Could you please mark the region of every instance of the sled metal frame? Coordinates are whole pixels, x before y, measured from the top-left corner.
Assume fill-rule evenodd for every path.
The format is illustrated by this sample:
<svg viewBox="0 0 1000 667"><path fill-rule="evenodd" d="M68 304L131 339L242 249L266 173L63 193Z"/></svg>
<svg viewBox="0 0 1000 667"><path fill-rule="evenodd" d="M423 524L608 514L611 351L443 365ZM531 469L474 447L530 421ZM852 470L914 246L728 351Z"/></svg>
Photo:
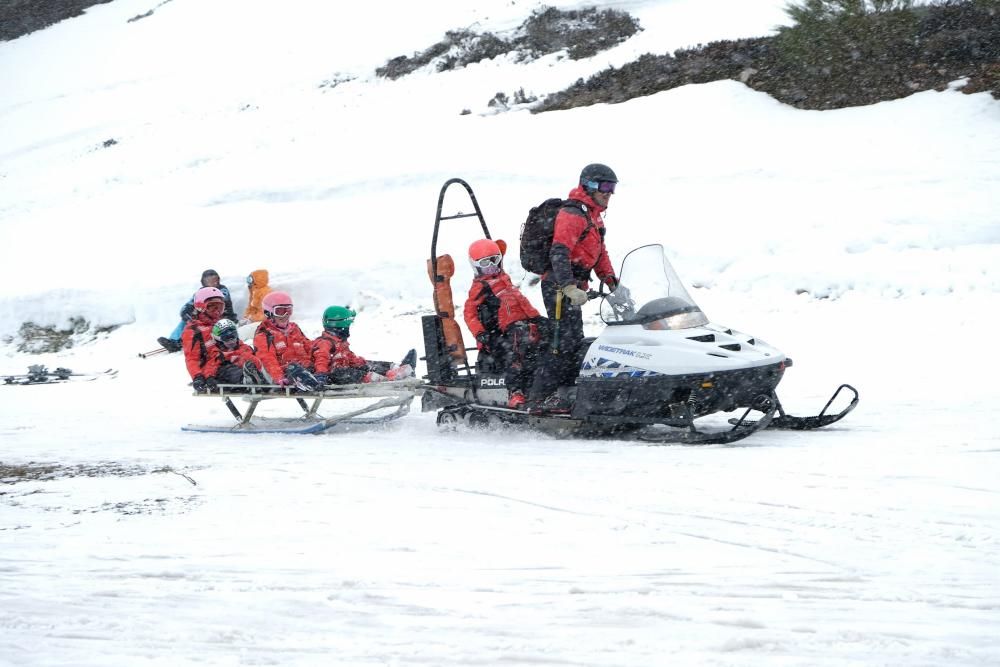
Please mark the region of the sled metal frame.
<svg viewBox="0 0 1000 667"><path fill-rule="evenodd" d="M479 222L485 238L492 239L485 219L471 186L465 180L456 177L448 179L440 189L431 244L431 255L430 259L433 275L438 276L438 256L436 251L440 227L442 221L476 217ZM444 201L447 190L451 185L459 185L464 188L474 209L474 213L465 213L459 212L452 215L442 215ZM455 371L464 371L468 382L472 389L473 396L477 398L477 388L475 384L475 373L467 358L464 365L455 367ZM464 351L468 352L477 349L473 347L466 347Z"/></svg>
<svg viewBox="0 0 1000 667"><path fill-rule="evenodd" d="M330 386L318 391L306 391L275 385L248 385L220 384L214 391L193 393L195 397L221 398L237 423L230 427L186 426L182 430L201 432L283 433L320 433L340 424L377 424L395 420L407 414L413 398L419 393L420 381L414 378L405 380L373 384L355 384ZM253 422L254 413L261 401L293 399L304 412L299 418L282 420L286 426L264 426ZM323 417L317 412L324 401L340 399L360 399L381 397L381 400L358 409L329 418ZM397 408L393 413L379 417L362 417L362 415L392 407ZM232 400L239 399L250 403L242 414Z"/></svg>

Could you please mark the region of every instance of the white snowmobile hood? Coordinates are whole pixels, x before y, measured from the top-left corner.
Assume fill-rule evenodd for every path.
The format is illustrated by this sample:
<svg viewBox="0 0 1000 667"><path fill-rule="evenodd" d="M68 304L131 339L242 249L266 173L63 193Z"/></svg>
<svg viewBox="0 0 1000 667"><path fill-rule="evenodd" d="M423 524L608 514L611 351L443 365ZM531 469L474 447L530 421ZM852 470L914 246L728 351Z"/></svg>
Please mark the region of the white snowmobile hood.
<svg viewBox="0 0 1000 667"><path fill-rule="evenodd" d="M613 377L621 375L636 377L648 377L658 375L681 375L711 373L764 366L785 361L785 354L757 338L710 323L704 326L677 330L648 330L639 325L609 327L592 343L582 363L580 373L581 377Z"/></svg>

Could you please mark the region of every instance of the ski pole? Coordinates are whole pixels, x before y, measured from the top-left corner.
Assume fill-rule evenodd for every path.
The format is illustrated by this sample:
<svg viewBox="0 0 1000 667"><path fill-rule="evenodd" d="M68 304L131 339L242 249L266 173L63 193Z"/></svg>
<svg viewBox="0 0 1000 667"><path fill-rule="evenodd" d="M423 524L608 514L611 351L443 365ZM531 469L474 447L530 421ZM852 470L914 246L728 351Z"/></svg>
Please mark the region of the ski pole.
<svg viewBox="0 0 1000 667"><path fill-rule="evenodd" d="M138 354L139 358L146 358L150 356L167 352L166 348L161 347L151 351L143 353Z"/></svg>
<svg viewBox="0 0 1000 667"><path fill-rule="evenodd" d="M564 297L562 288L559 288L556 293L555 310L555 322L553 334L552 350L553 354L558 355L559 353L559 336L560 322L562 314L562 302Z"/></svg>

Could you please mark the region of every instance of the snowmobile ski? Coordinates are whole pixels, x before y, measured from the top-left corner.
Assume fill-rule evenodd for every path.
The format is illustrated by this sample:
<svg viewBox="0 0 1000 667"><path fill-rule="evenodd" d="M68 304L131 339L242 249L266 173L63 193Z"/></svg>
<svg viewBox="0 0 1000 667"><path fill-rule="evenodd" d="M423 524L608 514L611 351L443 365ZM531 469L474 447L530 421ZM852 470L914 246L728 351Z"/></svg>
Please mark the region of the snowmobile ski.
<svg viewBox="0 0 1000 667"><path fill-rule="evenodd" d="M859 393L852 385L842 384L835 391L819 414L814 416L800 417L786 414L778 401L777 408L777 415L765 428L791 430L810 430L820 428L836 422L843 418L855 408L859 401ZM840 394L845 389L853 394L851 401L844 409L839 412L831 414L826 414L827 410ZM731 418L730 423L735 423Z"/></svg>

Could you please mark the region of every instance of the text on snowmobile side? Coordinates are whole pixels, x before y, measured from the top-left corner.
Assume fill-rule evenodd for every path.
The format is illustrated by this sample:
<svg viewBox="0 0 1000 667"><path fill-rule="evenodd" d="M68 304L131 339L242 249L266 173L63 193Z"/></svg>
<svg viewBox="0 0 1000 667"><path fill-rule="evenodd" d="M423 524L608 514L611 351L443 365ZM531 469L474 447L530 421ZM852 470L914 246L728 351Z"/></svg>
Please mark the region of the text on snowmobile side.
<svg viewBox="0 0 1000 667"><path fill-rule="evenodd" d="M649 359L652 355L648 353L638 352L633 350L629 350L621 348L605 346L606 345L601 345L597 348L602 351L630 356L643 359Z"/></svg>

